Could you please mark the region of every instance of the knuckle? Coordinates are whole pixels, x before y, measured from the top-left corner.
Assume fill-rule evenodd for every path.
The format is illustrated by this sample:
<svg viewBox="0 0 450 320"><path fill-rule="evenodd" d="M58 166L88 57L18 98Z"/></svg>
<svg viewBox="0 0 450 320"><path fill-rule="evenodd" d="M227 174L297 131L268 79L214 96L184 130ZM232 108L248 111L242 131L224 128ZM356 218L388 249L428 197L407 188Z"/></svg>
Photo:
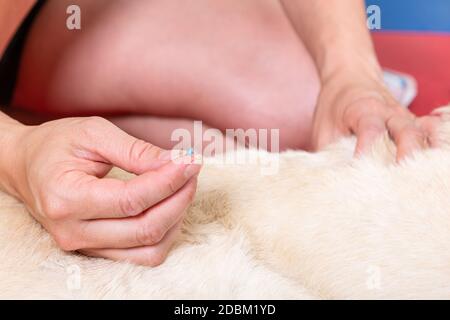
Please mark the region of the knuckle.
<svg viewBox="0 0 450 320"><path fill-rule="evenodd" d="M427 127L432 127L436 126L439 122L439 119L434 117L428 116L423 116L425 117L418 118L416 122L417 122L417 124L420 128Z"/></svg>
<svg viewBox="0 0 450 320"><path fill-rule="evenodd" d="M141 227L137 229L136 238L138 243L144 246L153 245L159 242L160 242L164 235L164 227L155 223L144 223Z"/></svg>
<svg viewBox="0 0 450 320"><path fill-rule="evenodd" d="M149 254L142 258L141 264L142 264L149 267L156 267L160 265L166 260L167 254L167 253L161 250L153 250L153 251L149 253Z"/></svg>
<svg viewBox="0 0 450 320"><path fill-rule="evenodd" d="M416 141L422 143L426 137L424 133L422 131L417 128L411 127L407 127L409 128L405 128L398 133L396 141L397 140L403 143L403 144L407 144L416 143Z"/></svg>
<svg viewBox="0 0 450 320"><path fill-rule="evenodd" d="M397 117L394 115L392 114L388 116L385 122L387 127L392 129L393 128L394 128L397 121Z"/></svg>
<svg viewBox="0 0 450 320"><path fill-rule="evenodd" d="M77 250L82 248L81 247L79 241L76 240L74 236L69 233L58 232L54 234L53 235L54 241L55 241L58 247L64 251L68 252Z"/></svg>
<svg viewBox="0 0 450 320"><path fill-rule="evenodd" d="M353 103L346 107L342 113L342 118L347 122L358 122L362 115L367 112L367 109L360 108L357 104Z"/></svg>
<svg viewBox="0 0 450 320"><path fill-rule="evenodd" d="M161 190L161 194L165 194L167 193L171 194L175 193L178 189L177 187L177 183L175 178L172 178L166 174L164 174L160 176Z"/></svg>
<svg viewBox="0 0 450 320"><path fill-rule="evenodd" d="M66 203L62 200L57 198L47 196L43 198L41 205L41 209L43 212L44 216L48 217L50 220L59 221L68 219L70 217L71 213Z"/></svg>
<svg viewBox="0 0 450 320"><path fill-rule="evenodd" d="M102 117L98 116L91 116L83 119L83 123L86 125L90 126L95 127L107 124L109 124L109 121Z"/></svg>
<svg viewBox="0 0 450 320"><path fill-rule="evenodd" d="M196 184L193 184L189 189L188 187L187 194L187 199L190 204L194 199L196 194Z"/></svg>
<svg viewBox="0 0 450 320"><path fill-rule="evenodd" d="M144 158L148 158L148 155L152 155L157 153L159 149L159 148L149 143L139 139L136 139L132 144L130 148L129 155L130 161L139 163L141 161L146 159Z"/></svg>
<svg viewBox="0 0 450 320"><path fill-rule="evenodd" d="M423 131L416 127L409 127L404 130L404 134L407 138L408 137L415 139L422 139L424 138L424 134Z"/></svg>
<svg viewBox="0 0 450 320"><path fill-rule="evenodd" d="M92 116L90 117L82 118L79 123L79 127L80 133L87 137L90 137L95 136L98 134L98 130L105 127L106 126L110 125L110 122L104 118L97 116Z"/></svg>
<svg viewBox="0 0 450 320"><path fill-rule="evenodd" d="M137 198L131 196L131 192L128 187L125 187L121 198L120 196L119 202L119 206L122 213L125 217L135 216L136 215L142 212L145 208L144 204L143 206L143 201L141 201Z"/></svg>
<svg viewBox="0 0 450 320"><path fill-rule="evenodd" d="M365 114L375 114L379 113L380 107L383 107L383 102L377 97L365 97L353 101L346 106L344 113L344 117L350 117L359 118Z"/></svg>
<svg viewBox="0 0 450 320"><path fill-rule="evenodd" d="M367 124L364 129L364 130L366 133L367 134L373 135L376 134L381 134L384 130L385 129L379 126L380 125L372 124Z"/></svg>

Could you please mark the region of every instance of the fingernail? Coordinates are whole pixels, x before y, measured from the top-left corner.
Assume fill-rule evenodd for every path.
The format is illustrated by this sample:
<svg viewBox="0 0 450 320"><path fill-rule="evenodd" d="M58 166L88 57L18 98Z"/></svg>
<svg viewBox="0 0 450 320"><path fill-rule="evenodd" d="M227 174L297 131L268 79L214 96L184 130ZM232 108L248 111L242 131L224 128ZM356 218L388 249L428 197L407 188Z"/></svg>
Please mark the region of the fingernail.
<svg viewBox="0 0 450 320"><path fill-rule="evenodd" d="M175 164L191 164L193 163L198 164L202 164L202 156L199 154L195 153L194 148L190 148L186 150L178 150L178 152L176 156L171 159Z"/></svg>
<svg viewBox="0 0 450 320"><path fill-rule="evenodd" d="M171 161L178 159L184 155L185 155L185 151L184 150L176 149L171 149L173 150L168 150L161 152L158 158L159 160L166 161Z"/></svg>
<svg viewBox="0 0 450 320"><path fill-rule="evenodd" d="M196 164L189 164L185 169L184 174L185 178L190 178L196 175L200 172L201 166Z"/></svg>

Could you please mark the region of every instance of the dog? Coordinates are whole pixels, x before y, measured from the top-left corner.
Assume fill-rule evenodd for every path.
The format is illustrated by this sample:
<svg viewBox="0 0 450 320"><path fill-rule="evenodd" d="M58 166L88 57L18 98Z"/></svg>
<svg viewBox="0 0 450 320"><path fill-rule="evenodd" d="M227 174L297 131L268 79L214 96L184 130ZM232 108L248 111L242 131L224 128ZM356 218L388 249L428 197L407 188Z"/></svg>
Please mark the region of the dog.
<svg viewBox="0 0 450 320"><path fill-rule="evenodd" d="M440 148L421 151L398 163L395 159L395 147L388 136L381 137L365 155L354 158L355 138L346 138L318 153L291 151L276 155L250 149L244 152L256 153L262 161L278 156L279 172L272 175L261 175L260 164L205 164L199 179L199 186L195 200L188 210L179 239L163 265L151 268L64 252L57 247L49 235L29 214L23 204L6 194L0 194L0 298L97 299L420 299L450 299L450 107L442 111L443 122L439 129ZM128 173L115 169L109 175L121 179L128 179Z"/></svg>

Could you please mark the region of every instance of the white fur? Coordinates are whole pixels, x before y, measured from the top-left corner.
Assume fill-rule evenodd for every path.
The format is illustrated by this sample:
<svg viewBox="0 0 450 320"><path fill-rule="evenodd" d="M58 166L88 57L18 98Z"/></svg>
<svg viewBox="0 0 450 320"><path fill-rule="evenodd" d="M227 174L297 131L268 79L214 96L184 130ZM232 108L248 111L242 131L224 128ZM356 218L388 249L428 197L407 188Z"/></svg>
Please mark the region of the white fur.
<svg viewBox="0 0 450 320"><path fill-rule="evenodd" d="M399 165L394 162L395 146L385 137L377 142L369 154L360 159L353 158L354 139L346 139L320 153L288 152L281 155L279 173L271 176L262 176L259 165L206 165L201 175L196 200L189 210L182 236L164 264L156 269L86 257L60 251L50 237L30 216L22 204L4 193L0 195L0 298L76 298L97 299L101 298L244 299L387 298L450 298L450 122L445 122L440 129L441 148L418 153ZM126 173L116 170L111 174L125 179ZM263 158L273 155L259 153Z"/></svg>

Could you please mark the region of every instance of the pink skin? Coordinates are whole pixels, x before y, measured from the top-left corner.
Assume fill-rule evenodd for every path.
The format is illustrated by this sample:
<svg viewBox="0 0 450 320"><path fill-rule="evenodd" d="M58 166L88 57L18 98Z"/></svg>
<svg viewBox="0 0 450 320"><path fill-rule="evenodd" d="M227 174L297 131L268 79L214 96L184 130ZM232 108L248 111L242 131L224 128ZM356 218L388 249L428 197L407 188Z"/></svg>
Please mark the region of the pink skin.
<svg viewBox="0 0 450 320"><path fill-rule="evenodd" d="M27 122L42 122L60 116L102 115L134 136L166 148L171 148L170 135L174 129L182 127L192 130L192 119L203 120L207 125L223 130L229 128L280 129L280 148L320 148L344 135L358 135L357 152L367 149L376 137L388 130L398 147L398 159L433 142L432 136L438 121L436 117L417 119L398 105L384 86L363 16L363 2L356 0L275 1L271 0L153 0L53 0L47 2L34 24L25 46L12 113ZM194 196L199 167L189 174L183 174L185 167L172 164L156 168L147 168L158 162L155 158L162 150L128 135L101 118L76 118L51 121L39 126L23 126L0 114L0 138L5 151L0 157L0 186L25 202L35 217L54 237L63 249L81 251L85 254L151 265L162 263L176 236L184 211ZM82 10L82 31L70 31L65 28L65 10L69 4L78 4ZM127 183L97 178L104 176L113 164L135 173L139 176ZM75 190L68 195L63 190Z"/></svg>
<svg viewBox="0 0 450 320"><path fill-rule="evenodd" d="M0 157L0 188L24 202L32 215L53 237L60 248L69 251L77 250L92 255L153 266L162 263L180 228L180 223L195 193L200 166L192 162L192 157L182 158L178 161L171 161L173 154L127 134L108 121L99 117L69 118L47 122L39 126L23 126L0 114L0 127L4 151ZM113 165L136 174L134 178L124 181L105 177Z"/></svg>
<svg viewBox="0 0 450 320"><path fill-rule="evenodd" d="M281 128L281 148L307 148L311 139L312 119L320 85L313 62L277 1L268 0L248 1L233 0L207 1L118 1L100 0L61 1L48 1L35 23L27 40L11 114L27 123L40 123L63 116L103 115L134 136L166 148L171 148L170 135L173 130L181 127L192 129L192 119L198 119L215 128ZM132 168L154 164L152 153L161 151L136 140L97 118L74 118L47 122L43 125L27 127L5 120L5 132L11 133L10 144L12 157L6 158L0 174L5 176L3 188L25 202L33 215L53 236L61 248L116 260L125 260L153 266L163 261L176 237L185 209L192 199L195 190L198 167L188 175L183 174L184 166L168 165L158 168ZM65 7L75 3L82 8L82 31L68 31L65 27ZM125 184L112 180L97 179L105 174L112 164L139 174L137 178ZM124 212L123 203L139 207L131 212ZM10 176L15 172L28 172L27 176ZM105 146L105 136L115 143ZM25 170L11 170L20 163ZM71 168L63 167L62 163L71 164ZM163 192L169 185L170 193ZM73 190L66 194L60 190ZM115 200L120 202L112 208Z"/></svg>
<svg viewBox="0 0 450 320"><path fill-rule="evenodd" d="M281 148L308 148L311 136L313 114L320 85L316 70L312 60L296 33L278 1L267 0L257 1L224 0L214 1L136 1L81 0L77 1L50 1L39 16L28 40L23 58L14 104L31 111L53 113L66 116L73 115L141 114L141 117L111 118L119 126L139 137L158 145L170 147L169 130L180 125L180 120L154 121L153 117L188 119L201 119L210 126L223 130L227 128L280 128ZM62 14L69 3L77 3L82 9L82 31L69 31L64 27L66 15ZM191 126L185 122L183 126Z"/></svg>

